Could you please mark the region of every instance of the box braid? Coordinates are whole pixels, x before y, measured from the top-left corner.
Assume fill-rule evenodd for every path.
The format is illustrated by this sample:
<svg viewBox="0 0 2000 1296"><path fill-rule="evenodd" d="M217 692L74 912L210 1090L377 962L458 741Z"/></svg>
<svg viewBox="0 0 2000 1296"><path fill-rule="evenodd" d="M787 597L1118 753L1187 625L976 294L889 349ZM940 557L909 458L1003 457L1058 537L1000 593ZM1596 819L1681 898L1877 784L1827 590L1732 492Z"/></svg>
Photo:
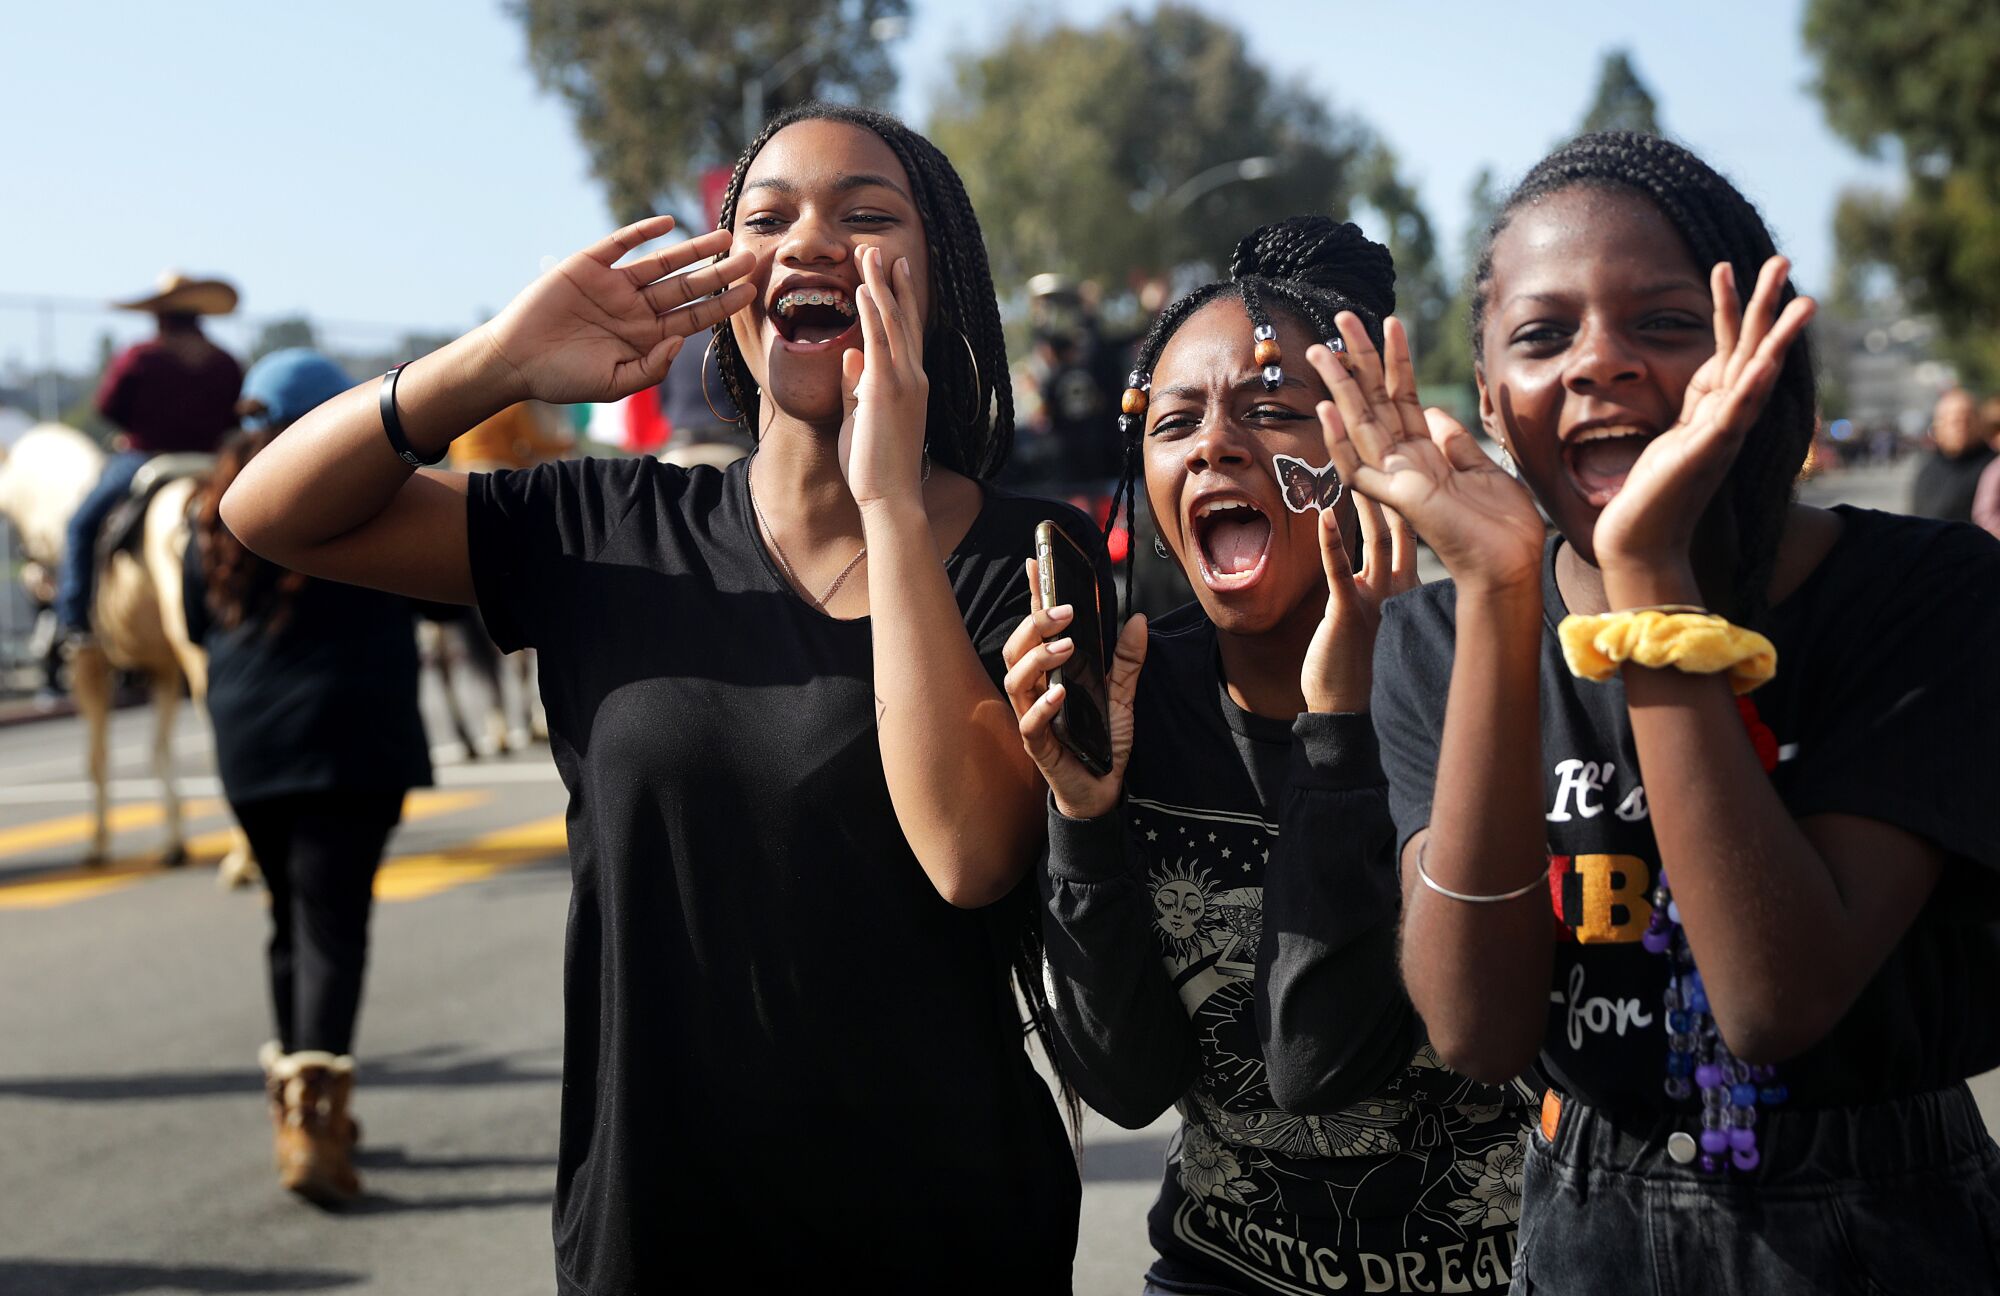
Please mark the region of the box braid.
<svg viewBox="0 0 2000 1296"><path fill-rule="evenodd" d="M1013 398L998 306L980 227L960 177L944 154L929 140L888 114L860 107L806 101L775 116L737 160L722 202L721 227L733 229L744 178L751 163L776 132L800 121L837 121L872 131L888 145L908 175L928 246L934 304L924 341L924 365L930 383L926 435L933 461L974 478L989 479L1007 460L1013 437ZM726 319L714 328L720 371L729 395L755 434L760 428L758 390ZM970 357L959 332L973 349Z"/></svg>
<svg viewBox="0 0 2000 1296"><path fill-rule="evenodd" d="M1776 245L1756 209L1730 182L1687 149L1655 135L1607 130L1582 136L1556 150L1531 170L1502 207L1485 236L1474 275L1470 335L1475 360L1483 359L1483 328L1495 241L1517 211L1550 195L1578 186L1634 192L1650 201L1678 231L1700 269L1727 261L1746 295ZM1796 481L1813 438L1815 419L1815 361L1804 336L1788 350L1766 406L1750 430L1721 497L1741 546L1729 611L1743 622L1760 619ZM1780 309L1797 294L1788 282L1779 301Z"/></svg>
<svg viewBox="0 0 2000 1296"><path fill-rule="evenodd" d="M1294 316L1313 335L1340 349L1334 318L1342 311L1354 311L1377 346L1382 346L1382 323L1395 309L1395 268L1388 248L1367 238L1357 225L1315 215L1297 216L1260 227L1237 243L1226 278L1199 287L1168 306L1156 319L1139 346L1127 385L1144 393L1163 349L1181 325L1211 302L1228 299L1242 300L1255 336L1270 325L1270 304ZM1137 533L1133 521L1140 468L1144 421L1142 407L1119 418L1124 449L1122 474L1113 496L1106 532L1118 524L1122 505L1129 536ZM1135 545L1128 545L1125 563L1129 590ZM1289 357L1292 364L1304 365L1304 356Z"/></svg>

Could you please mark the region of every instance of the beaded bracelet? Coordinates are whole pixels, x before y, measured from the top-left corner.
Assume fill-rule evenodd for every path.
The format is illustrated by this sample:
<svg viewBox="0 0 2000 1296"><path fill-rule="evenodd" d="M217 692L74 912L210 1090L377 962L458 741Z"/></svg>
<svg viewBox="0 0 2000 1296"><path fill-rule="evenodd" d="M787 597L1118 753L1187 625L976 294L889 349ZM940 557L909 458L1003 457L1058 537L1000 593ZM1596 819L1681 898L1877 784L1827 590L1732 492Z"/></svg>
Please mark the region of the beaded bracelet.
<svg viewBox="0 0 2000 1296"><path fill-rule="evenodd" d="M1663 1019L1668 1045L1664 1091L1670 1100L1687 1101L1700 1093L1702 1130L1697 1141L1684 1133L1675 1135L1687 1144L1677 1161L1699 1160L1702 1171L1714 1174L1731 1165L1745 1174L1757 1170L1762 1156L1758 1134L1759 1110L1784 1105L1791 1095L1776 1066L1745 1063L1729 1049L1714 1018L1702 975L1697 967L1664 866L1657 873L1649 899L1653 909L1641 943L1647 951L1668 960L1668 983L1663 995ZM1749 697L1737 698L1739 716L1767 776L1776 769L1779 759L1776 740Z"/></svg>
<svg viewBox="0 0 2000 1296"><path fill-rule="evenodd" d="M1663 605L1593 616L1569 615L1556 627L1565 660L1573 676L1600 682L1608 679L1627 661L1648 668L1673 668L1686 673L1709 674L1728 673L1733 693L1746 694L1774 677L1777 662L1775 646L1763 635L1734 625L1722 617L1684 605Z"/></svg>

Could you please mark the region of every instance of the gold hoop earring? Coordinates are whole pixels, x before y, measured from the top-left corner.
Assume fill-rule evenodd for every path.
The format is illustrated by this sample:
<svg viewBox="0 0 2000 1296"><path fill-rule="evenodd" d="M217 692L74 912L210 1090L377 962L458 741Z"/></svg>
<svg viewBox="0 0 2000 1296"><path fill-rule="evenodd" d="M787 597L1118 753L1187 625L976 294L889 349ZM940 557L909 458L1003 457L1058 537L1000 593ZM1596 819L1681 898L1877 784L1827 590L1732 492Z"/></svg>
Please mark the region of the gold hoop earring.
<svg viewBox="0 0 2000 1296"><path fill-rule="evenodd" d="M709 358L714 348L718 335L716 331L711 329L708 343L704 350L700 373L700 380L704 400L714 417L721 423L732 424L744 422L746 415L741 411L733 418L724 417L717 409L710 394L707 379Z"/></svg>

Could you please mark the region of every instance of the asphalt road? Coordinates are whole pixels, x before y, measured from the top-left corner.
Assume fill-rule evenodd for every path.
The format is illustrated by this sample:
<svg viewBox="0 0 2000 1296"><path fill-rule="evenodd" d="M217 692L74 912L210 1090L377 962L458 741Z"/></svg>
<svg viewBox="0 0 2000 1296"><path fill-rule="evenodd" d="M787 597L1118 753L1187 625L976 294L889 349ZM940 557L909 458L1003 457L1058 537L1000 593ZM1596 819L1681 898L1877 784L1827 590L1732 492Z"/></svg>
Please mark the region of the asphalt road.
<svg viewBox="0 0 2000 1296"><path fill-rule="evenodd" d="M269 1029L259 952L266 922L258 893L219 893L211 869L225 821L211 777L204 722L184 716L178 747L197 863L169 873L152 865L160 834L154 788L145 778L146 714L130 710L117 717L113 741L121 830L111 868L90 874L73 867L84 840L81 732L70 719L0 729L0 1292L8 1296L152 1296L156 1293L414 1293L542 1296L553 1288L549 1226L559 1080L561 939L568 887L561 851L562 792L543 753L444 768L441 788L415 798L381 883L370 981L358 1043L367 1199L355 1210L328 1216L276 1190L254 1051ZM1150 1255L1142 1230L1172 1123L1126 1133L1091 1115L1084 1136L1085 1216L1075 1278L1080 1296L1131 1294ZM1811 485L1809 497L1894 507L1902 474L1859 473ZM2000 1113L2000 1080L1979 1083L1988 1113Z"/></svg>

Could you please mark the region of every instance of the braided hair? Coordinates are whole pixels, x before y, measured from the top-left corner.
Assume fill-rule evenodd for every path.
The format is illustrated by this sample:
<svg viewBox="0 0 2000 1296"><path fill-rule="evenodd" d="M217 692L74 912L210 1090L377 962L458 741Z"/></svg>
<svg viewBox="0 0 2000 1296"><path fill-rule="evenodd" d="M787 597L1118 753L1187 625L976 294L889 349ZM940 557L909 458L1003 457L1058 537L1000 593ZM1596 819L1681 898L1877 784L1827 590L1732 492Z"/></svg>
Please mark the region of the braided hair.
<svg viewBox="0 0 2000 1296"><path fill-rule="evenodd" d="M1656 135L1624 131L1586 133L1555 151L1531 170L1501 208L1484 237L1474 273L1470 323L1474 360L1483 361L1483 330L1496 241L1518 211L1553 194L1578 187L1634 193L1650 202L1678 232L1699 268L1727 261L1738 285L1755 285L1763 263L1776 253L1775 242L1755 207L1726 179L1689 150ZM1741 548L1730 594L1732 612L1742 621L1760 618L1796 482L1813 438L1815 423L1815 360L1803 335L1787 352L1766 405L1748 435L1718 499L1728 512ZM1788 282L1779 298L1779 310L1797 294Z"/></svg>
<svg viewBox="0 0 2000 1296"><path fill-rule="evenodd" d="M973 478L988 479L1005 464L1013 440L1013 397L997 301L979 223L958 173L937 146L892 116L862 107L805 101L773 117L736 162L721 205L720 226L733 229L746 172L766 144L783 128L804 121L831 121L863 128L877 135L896 156L910 179L913 198L927 238L934 306L924 341L924 363L929 383L926 443L935 462ZM713 329L720 371L729 396L754 431L759 428L760 393L726 319Z"/></svg>
<svg viewBox="0 0 2000 1296"><path fill-rule="evenodd" d="M1395 267L1387 247L1368 238L1356 224L1306 214L1263 225L1239 241L1230 260L1229 277L1200 286L1162 310L1139 345L1127 385L1143 393L1164 348L1184 322L1213 301L1240 299L1259 342L1275 336L1268 313L1272 306L1294 316L1313 335L1339 350L1335 317L1342 311L1354 311L1378 349L1382 344L1382 323L1395 309ZM1131 535L1142 458L1143 420L1138 410L1129 409L1119 420L1124 450L1122 474L1112 499L1106 535L1119 524L1121 506ZM1132 546L1125 557L1128 590L1131 584ZM1266 370L1266 384L1275 388L1277 380Z"/></svg>

